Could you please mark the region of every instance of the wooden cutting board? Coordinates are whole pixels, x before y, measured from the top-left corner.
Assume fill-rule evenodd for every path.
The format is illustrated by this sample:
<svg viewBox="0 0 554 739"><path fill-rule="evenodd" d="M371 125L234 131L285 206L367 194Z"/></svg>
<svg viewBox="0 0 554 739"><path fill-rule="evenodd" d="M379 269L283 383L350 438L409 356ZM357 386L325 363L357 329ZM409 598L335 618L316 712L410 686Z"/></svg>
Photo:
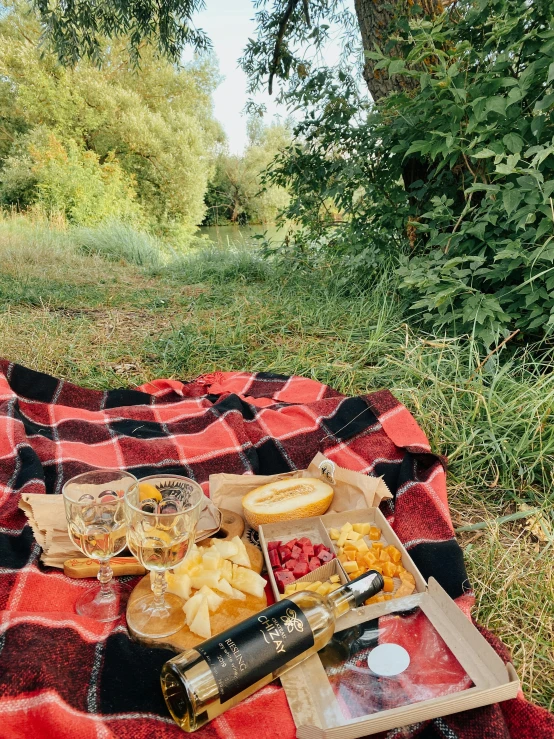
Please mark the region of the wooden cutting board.
<svg viewBox="0 0 554 739"><path fill-rule="evenodd" d="M267 604L265 593L262 599L247 594L245 601L225 599L215 614L210 612L210 620L212 636L219 633L262 610ZM162 639L146 638L135 634L130 627L129 631L133 637L149 646L168 648L180 652L202 643L204 639L191 632L186 624L180 631L168 637ZM235 536L241 537L244 532L244 522L241 516L230 511L222 510L223 515L221 528L216 539L231 539ZM260 550L248 541L243 539L253 570L260 574L263 566L263 556ZM127 608L129 608L135 600L146 595L151 591L149 573L139 582L130 595ZM212 538L199 542L199 546L210 546Z"/></svg>
<svg viewBox="0 0 554 739"><path fill-rule="evenodd" d="M267 600L264 593L263 598L258 598L247 594L245 601L225 599L215 614L210 612L210 620L212 636L217 634L253 615L267 606ZM151 647L171 648L178 652L194 647L203 642L203 638L191 632L186 624L181 630L171 636L160 639L147 638L134 634L129 626L129 631L134 638ZM132 592L128 602L128 609L135 600L150 593L150 575L142 579Z"/></svg>

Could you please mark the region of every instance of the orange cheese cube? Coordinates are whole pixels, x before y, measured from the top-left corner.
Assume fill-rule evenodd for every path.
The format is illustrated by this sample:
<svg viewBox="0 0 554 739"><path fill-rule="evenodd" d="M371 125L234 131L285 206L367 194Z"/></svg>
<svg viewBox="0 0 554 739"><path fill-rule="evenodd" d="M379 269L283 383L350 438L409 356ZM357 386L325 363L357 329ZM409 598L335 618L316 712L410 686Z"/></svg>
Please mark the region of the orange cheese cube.
<svg viewBox="0 0 554 739"><path fill-rule="evenodd" d="M369 538L372 540L378 541L381 537L381 531L379 528L371 526L369 533Z"/></svg>
<svg viewBox="0 0 554 739"><path fill-rule="evenodd" d="M391 562L385 562L383 565L383 574L389 577L393 577L396 573L396 569L397 569L395 564Z"/></svg>
<svg viewBox="0 0 554 739"><path fill-rule="evenodd" d="M400 562L401 558L401 553L397 548L392 545L386 546L386 550L389 554L389 556L392 562L396 563Z"/></svg>
<svg viewBox="0 0 554 739"><path fill-rule="evenodd" d="M392 577L390 577L383 575L384 584L383 591L386 592L393 592L394 588L394 581Z"/></svg>
<svg viewBox="0 0 554 739"><path fill-rule="evenodd" d="M395 598L398 598L410 595L414 592L415 588L415 584L410 583L404 580L403 580L401 585L394 595Z"/></svg>
<svg viewBox="0 0 554 739"><path fill-rule="evenodd" d="M382 562L389 562L390 560L389 554L386 550L382 549L380 552L379 557L379 561Z"/></svg>
<svg viewBox="0 0 554 739"><path fill-rule="evenodd" d="M372 549L377 552L378 552L384 547L384 543L379 541L373 541L372 544Z"/></svg>
<svg viewBox="0 0 554 739"><path fill-rule="evenodd" d="M383 602L385 600L385 596L383 595L378 594L373 596L365 601L364 605L371 605L371 604Z"/></svg>

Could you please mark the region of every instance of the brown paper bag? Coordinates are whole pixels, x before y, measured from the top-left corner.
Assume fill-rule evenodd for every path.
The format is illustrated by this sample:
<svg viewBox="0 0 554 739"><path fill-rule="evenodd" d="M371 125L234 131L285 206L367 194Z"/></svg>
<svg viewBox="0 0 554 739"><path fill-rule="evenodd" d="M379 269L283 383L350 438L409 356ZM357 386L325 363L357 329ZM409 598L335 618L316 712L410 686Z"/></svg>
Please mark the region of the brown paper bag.
<svg viewBox="0 0 554 739"><path fill-rule="evenodd" d="M217 507L222 507L243 516L242 498L250 491L262 485L282 479L309 477L321 478L333 487L334 495L328 512L339 512L361 508L377 507L383 499L393 498L382 477L372 477L340 467L319 452L310 463L307 469L267 476L261 475L238 475L225 473L210 475L209 481L210 497Z"/></svg>

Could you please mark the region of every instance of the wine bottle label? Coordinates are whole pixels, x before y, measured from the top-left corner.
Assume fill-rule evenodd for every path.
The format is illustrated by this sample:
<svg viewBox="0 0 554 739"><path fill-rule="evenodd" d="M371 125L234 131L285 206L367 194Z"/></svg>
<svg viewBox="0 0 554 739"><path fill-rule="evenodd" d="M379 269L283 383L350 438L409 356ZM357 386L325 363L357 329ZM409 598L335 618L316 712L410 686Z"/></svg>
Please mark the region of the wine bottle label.
<svg viewBox="0 0 554 739"><path fill-rule="evenodd" d="M303 611L292 601L284 599L255 616L249 618L235 626L195 647L207 662L217 684L220 700L226 702L247 688L293 659L314 645L313 633Z"/></svg>

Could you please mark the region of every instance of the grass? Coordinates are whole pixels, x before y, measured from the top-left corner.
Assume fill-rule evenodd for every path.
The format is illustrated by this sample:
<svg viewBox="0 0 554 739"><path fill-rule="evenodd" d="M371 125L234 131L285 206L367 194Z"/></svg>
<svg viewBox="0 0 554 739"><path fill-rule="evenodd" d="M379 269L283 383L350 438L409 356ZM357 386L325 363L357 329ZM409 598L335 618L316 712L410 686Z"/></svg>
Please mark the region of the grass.
<svg viewBox="0 0 554 739"><path fill-rule="evenodd" d="M554 582L552 518L554 495L554 376L549 355L523 349L511 354L509 348L493 356L482 368L478 348L468 340L434 337L412 330L403 320L390 278L384 277L368 291L346 296L314 275L304 276L272 266L247 249L204 249L176 257L134 258L132 249L83 249L83 235L11 219L0 223L0 355L88 386L100 388L137 384L165 375L186 379L214 370L267 370L311 376L351 395L387 386L409 407L429 437L434 450L450 458L449 495L454 524L461 527L485 521L486 528L462 533L460 539L476 594L476 617L509 645L527 697L552 710L554 607ZM543 529L533 536L526 528L526 518L497 525L494 519L516 511L523 504L543 509ZM110 244L109 228L100 234L88 233L89 243ZM124 244L133 242L133 232L126 232ZM112 244L122 243L121 233L114 235Z"/></svg>

